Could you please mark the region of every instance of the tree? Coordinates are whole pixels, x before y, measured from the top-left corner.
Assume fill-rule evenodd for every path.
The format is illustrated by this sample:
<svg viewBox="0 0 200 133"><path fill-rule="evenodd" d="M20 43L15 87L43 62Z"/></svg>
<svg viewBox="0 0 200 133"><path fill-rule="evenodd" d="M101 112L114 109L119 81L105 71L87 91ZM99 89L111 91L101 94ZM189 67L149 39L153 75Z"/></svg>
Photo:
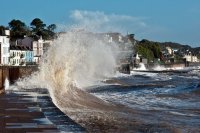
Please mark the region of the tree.
<svg viewBox="0 0 200 133"><path fill-rule="evenodd" d="M45 25L42 20L38 18L34 18L36 19L33 19L31 23L32 29L36 31L42 30L46 27L46 23Z"/></svg>
<svg viewBox="0 0 200 133"><path fill-rule="evenodd" d="M5 30L7 28L1 25L0 28L0 35L4 35L4 32Z"/></svg>
<svg viewBox="0 0 200 133"><path fill-rule="evenodd" d="M144 58L148 59L149 62L153 60L154 59L154 55L152 51L146 47L145 47L141 45L136 45L136 48L135 46L137 53L138 51L138 54L143 56Z"/></svg>
<svg viewBox="0 0 200 133"><path fill-rule="evenodd" d="M32 30L32 34L34 38L37 38L41 36L44 38L42 39L53 39L53 38L55 35L54 30L56 29L56 25L54 24L52 24L46 27L46 23L45 25L44 23L41 19L37 18L36 18L32 20L31 24L32 28L31 26Z"/></svg>
<svg viewBox="0 0 200 133"><path fill-rule="evenodd" d="M25 23L19 20L16 20L14 19L9 22L9 26L11 30L11 40L14 40L18 38L22 38L29 33L29 29L28 28L25 24Z"/></svg>
<svg viewBox="0 0 200 133"><path fill-rule="evenodd" d="M45 28L46 24L44 24L42 20L38 18L34 18L36 19L33 19L30 25L33 27L31 27L32 29L32 33L35 38L37 38L41 36L45 36L43 34L43 32Z"/></svg>
<svg viewBox="0 0 200 133"><path fill-rule="evenodd" d="M144 39L139 42L138 43L135 47L136 50L139 54L148 59L148 61L150 61L156 58L160 58L161 49L160 48L159 43L146 40L147 39Z"/></svg>
<svg viewBox="0 0 200 133"><path fill-rule="evenodd" d="M49 25L47 28L50 32L51 30L53 33L56 28L56 25L54 24Z"/></svg>

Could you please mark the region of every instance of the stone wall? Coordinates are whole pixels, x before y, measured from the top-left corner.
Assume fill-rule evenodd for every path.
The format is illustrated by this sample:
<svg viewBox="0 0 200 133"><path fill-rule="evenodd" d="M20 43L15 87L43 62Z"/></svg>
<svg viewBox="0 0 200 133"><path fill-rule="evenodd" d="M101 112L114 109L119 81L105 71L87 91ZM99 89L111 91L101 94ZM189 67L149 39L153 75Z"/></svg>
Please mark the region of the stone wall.
<svg viewBox="0 0 200 133"><path fill-rule="evenodd" d="M175 68L179 67L182 68L186 67L185 63L172 63L174 64L169 64L163 65L167 68Z"/></svg>
<svg viewBox="0 0 200 133"><path fill-rule="evenodd" d="M4 88L4 82L6 78L9 80L10 84L13 84L17 79L25 77L31 75L31 73L37 71L38 69L38 67L36 66L20 66L16 67L4 66L0 66L0 92L2 92Z"/></svg>
<svg viewBox="0 0 200 133"><path fill-rule="evenodd" d="M200 62L190 62L189 61L188 66L193 67L195 67L200 66Z"/></svg>

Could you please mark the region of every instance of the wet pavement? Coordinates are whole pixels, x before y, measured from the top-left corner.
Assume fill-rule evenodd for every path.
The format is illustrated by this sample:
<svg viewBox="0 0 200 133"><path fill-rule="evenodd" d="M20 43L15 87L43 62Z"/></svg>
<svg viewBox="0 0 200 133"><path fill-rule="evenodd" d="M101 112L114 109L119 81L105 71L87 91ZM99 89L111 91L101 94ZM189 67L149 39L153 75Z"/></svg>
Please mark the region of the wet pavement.
<svg viewBox="0 0 200 133"><path fill-rule="evenodd" d="M65 133L72 132L79 133L86 132L86 130L67 116L56 107L49 96L48 91L45 89L33 89L29 90L13 91L8 92L5 94L0 94L0 133L58 133L60 132Z"/></svg>

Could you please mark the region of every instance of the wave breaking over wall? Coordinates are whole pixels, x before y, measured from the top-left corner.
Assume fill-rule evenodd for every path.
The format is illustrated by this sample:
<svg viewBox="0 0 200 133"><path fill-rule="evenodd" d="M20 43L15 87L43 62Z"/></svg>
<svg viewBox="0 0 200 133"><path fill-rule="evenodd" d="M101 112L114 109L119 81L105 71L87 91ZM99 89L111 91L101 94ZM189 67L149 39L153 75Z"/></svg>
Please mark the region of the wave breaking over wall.
<svg viewBox="0 0 200 133"><path fill-rule="evenodd" d="M103 80L110 77L114 76L115 72L117 55L118 47L114 44L108 44L103 38L99 38L95 33L77 30L72 30L61 35L55 40L53 44L48 50L44 56L42 61L39 67L39 71L24 79L19 80L16 84L19 88L47 88L55 104L60 108L66 109L66 107L73 108L98 108L103 108L104 104L106 107L108 103L105 102L85 92L84 89L90 86L95 85L99 83Z"/></svg>

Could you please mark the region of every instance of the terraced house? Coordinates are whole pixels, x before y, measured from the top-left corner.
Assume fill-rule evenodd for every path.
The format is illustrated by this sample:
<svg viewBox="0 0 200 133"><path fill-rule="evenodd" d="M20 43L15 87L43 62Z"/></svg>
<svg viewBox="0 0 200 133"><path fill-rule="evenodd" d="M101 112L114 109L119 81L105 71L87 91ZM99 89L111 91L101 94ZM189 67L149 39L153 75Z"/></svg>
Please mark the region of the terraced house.
<svg viewBox="0 0 200 133"><path fill-rule="evenodd" d="M13 66L20 66L31 65L35 64L33 62L33 52L29 47L21 46L17 46L13 45L15 46L10 46L10 65Z"/></svg>
<svg viewBox="0 0 200 133"><path fill-rule="evenodd" d="M35 64L39 64L40 61L43 54L43 45L44 41L41 37L38 39L34 39L30 37L26 37L22 39L19 39L15 42L12 44L18 46L27 47L25 48L30 50L26 50L30 52L26 52L26 61L29 62L30 65L31 61L35 63ZM33 56L33 60L32 58Z"/></svg>

